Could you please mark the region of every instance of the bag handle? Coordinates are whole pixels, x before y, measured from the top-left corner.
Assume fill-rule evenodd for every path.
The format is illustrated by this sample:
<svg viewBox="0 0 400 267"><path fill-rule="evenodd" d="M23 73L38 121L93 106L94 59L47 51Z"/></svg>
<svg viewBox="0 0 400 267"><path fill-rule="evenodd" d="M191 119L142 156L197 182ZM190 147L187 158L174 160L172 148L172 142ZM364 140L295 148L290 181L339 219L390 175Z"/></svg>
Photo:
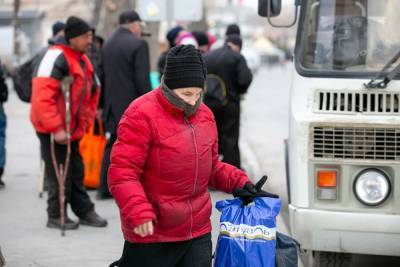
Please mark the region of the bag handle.
<svg viewBox="0 0 400 267"><path fill-rule="evenodd" d="M98 118L96 119L99 127L99 135L104 136L105 134L104 129L103 122L101 118Z"/></svg>
<svg viewBox="0 0 400 267"><path fill-rule="evenodd" d="M101 118L95 118L93 123L88 132L92 137L94 134L95 125L96 123L98 124L99 134L100 136L104 136L105 135L104 130L103 124Z"/></svg>

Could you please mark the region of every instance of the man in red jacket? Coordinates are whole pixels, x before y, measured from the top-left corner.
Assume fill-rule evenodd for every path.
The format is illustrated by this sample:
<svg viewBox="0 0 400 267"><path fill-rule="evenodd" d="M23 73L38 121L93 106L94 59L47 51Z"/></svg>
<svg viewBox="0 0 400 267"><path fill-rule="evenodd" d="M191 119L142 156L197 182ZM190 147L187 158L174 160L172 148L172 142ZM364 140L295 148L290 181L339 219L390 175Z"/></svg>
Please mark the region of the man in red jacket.
<svg viewBox="0 0 400 267"><path fill-rule="evenodd" d="M210 218L212 207L208 186L231 194L235 188L254 188L243 171L231 165L221 162L218 157L218 141L216 124L211 110L202 103L202 98L207 72L199 50L190 45L182 45L173 48L168 52L165 70L161 86L132 102L123 115L119 124L117 140L112 149L108 180L110 190L120 209L121 225L125 240L124 252L117 266L207 267L211 267L211 223Z"/></svg>
<svg viewBox="0 0 400 267"><path fill-rule="evenodd" d="M73 16L68 18L65 28L65 37L67 45L55 45L50 47L44 55L39 64L32 82L32 90L30 118L39 138L42 156L45 163L46 176L48 180L48 217L47 228L60 228L60 213L58 183L52 162L50 138L52 134L56 143L55 148L55 154L59 163L64 162L66 155L67 135L65 121L66 112L65 101L61 86L62 80L68 76L72 77L73 81L70 87L70 126L71 148L70 164L65 184L65 191L66 199L73 211L80 219L79 223L91 226L102 227L107 226L107 221L99 216L94 210L94 206L89 197L83 185L84 166L79 151L79 141L92 123L96 109L99 95L99 85L96 81L93 67L85 53L92 42L92 31L88 24L81 19ZM66 217L66 229L76 229L79 224Z"/></svg>

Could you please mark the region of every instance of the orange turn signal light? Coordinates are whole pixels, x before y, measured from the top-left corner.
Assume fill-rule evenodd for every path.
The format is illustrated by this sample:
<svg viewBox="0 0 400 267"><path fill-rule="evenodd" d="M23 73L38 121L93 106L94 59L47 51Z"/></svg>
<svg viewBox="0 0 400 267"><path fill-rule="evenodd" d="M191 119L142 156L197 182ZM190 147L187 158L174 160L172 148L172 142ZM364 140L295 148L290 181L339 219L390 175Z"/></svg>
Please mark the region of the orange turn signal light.
<svg viewBox="0 0 400 267"><path fill-rule="evenodd" d="M336 187L337 185L337 172L332 170L321 170L317 171L317 181L318 187Z"/></svg>

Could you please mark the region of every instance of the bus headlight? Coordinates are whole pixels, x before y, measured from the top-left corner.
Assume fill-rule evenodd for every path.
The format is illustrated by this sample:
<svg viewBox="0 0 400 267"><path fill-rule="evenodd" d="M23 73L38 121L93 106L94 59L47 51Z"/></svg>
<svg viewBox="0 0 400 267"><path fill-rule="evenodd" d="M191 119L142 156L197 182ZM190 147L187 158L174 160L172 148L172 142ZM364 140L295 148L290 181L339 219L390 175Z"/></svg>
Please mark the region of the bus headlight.
<svg viewBox="0 0 400 267"><path fill-rule="evenodd" d="M389 178L383 171L376 169L367 169L358 174L354 182L353 189L356 196L359 201L364 204L370 206L375 206L379 205L385 201L388 197L390 193L391 189L391 184Z"/></svg>

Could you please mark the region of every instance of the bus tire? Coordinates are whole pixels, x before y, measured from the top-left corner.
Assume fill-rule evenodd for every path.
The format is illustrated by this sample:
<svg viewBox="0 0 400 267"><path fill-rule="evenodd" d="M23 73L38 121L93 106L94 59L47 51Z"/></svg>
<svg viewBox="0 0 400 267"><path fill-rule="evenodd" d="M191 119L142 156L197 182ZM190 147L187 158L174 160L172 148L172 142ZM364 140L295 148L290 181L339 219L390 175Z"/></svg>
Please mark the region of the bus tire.
<svg viewBox="0 0 400 267"><path fill-rule="evenodd" d="M351 261L351 254L344 253L328 252L315 251L314 254L314 260L313 267L350 267Z"/></svg>

